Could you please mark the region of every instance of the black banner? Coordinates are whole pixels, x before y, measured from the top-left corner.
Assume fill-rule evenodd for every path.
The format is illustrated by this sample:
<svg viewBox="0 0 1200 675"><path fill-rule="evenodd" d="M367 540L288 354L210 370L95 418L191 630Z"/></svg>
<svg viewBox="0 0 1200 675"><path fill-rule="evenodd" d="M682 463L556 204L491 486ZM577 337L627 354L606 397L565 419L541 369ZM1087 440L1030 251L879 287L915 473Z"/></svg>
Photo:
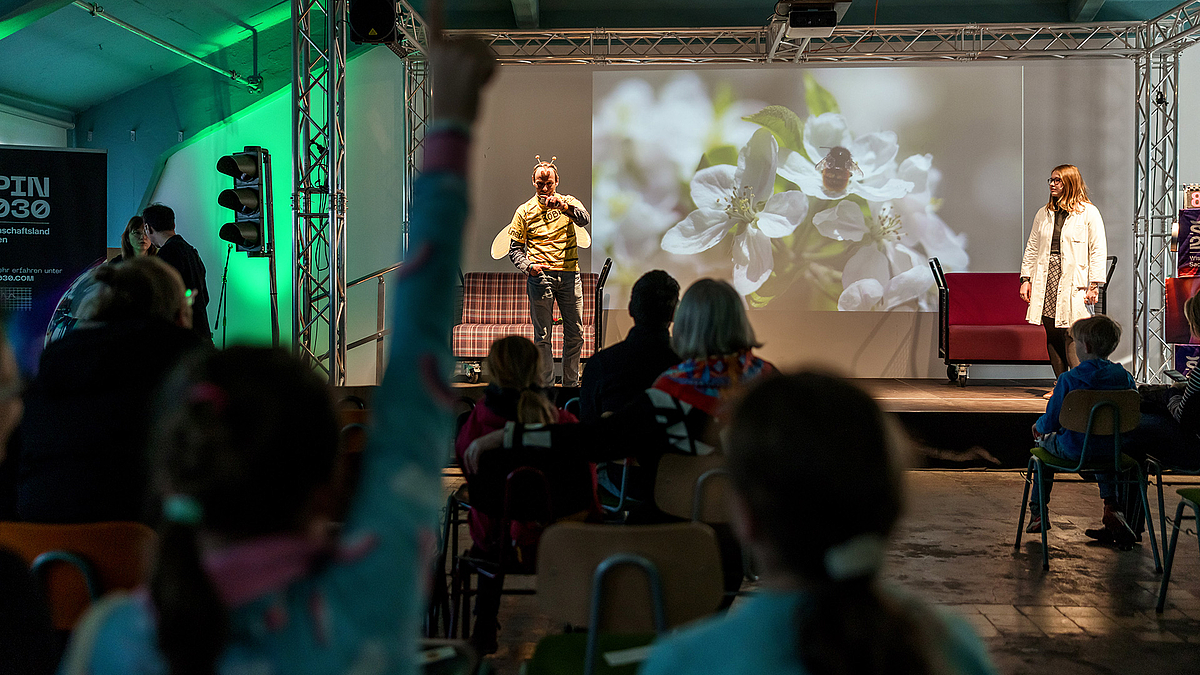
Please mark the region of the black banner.
<svg viewBox="0 0 1200 675"><path fill-rule="evenodd" d="M23 369L32 370L54 311L63 295L80 274L106 257L107 225L107 157L106 152L20 146L0 146L0 305L9 315L11 332Z"/></svg>

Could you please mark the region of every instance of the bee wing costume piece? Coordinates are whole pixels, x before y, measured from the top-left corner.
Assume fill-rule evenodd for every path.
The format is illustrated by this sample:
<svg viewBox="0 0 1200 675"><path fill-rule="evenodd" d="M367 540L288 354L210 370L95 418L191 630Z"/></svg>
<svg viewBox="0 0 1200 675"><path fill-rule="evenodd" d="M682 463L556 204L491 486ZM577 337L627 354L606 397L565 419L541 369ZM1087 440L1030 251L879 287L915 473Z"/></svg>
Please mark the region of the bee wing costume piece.
<svg viewBox="0 0 1200 675"><path fill-rule="evenodd" d="M496 235L491 245L490 253L492 258L498 260L507 257L512 243L510 232L510 226L506 224ZM590 233L582 227L573 224L575 238L577 248L584 249L590 248L591 242Z"/></svg>

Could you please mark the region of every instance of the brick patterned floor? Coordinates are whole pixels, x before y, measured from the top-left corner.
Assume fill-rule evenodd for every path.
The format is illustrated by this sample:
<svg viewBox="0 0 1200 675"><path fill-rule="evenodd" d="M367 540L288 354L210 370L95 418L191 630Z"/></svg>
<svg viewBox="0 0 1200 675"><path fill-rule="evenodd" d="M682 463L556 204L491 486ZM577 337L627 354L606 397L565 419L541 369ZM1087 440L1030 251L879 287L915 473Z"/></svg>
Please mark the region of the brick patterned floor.
<svg viewBox="0 0 1200 675"><path fill-rule="evenodd" d="M1012 548L1021 493L1021 474L1014 472L919 471L908 473L909 493L907 512L889 558L886 578L908 591L963 615L987 642L1001 673L1107 674L1200 673L1200 556L1195 533L1180 535L1166 611L1160 615L1154 611L1161 576L1155 573L1148 539L1129 553L1089 541L1082 529L1098 526L1101 507L1094 484L1057 485L1050 507L1051 571L1042 572L1040 536L1026 536L1019 551ZM535 596L507 596L502 600L500 650L488 660L501 675L515 675L540 637L560 630L539 609ZM534 578L509 577L510 587L534 588ZM1170 488L1166 500L1169 515L1179 501ZM462 479L447 479L448 492Z"/></svg>

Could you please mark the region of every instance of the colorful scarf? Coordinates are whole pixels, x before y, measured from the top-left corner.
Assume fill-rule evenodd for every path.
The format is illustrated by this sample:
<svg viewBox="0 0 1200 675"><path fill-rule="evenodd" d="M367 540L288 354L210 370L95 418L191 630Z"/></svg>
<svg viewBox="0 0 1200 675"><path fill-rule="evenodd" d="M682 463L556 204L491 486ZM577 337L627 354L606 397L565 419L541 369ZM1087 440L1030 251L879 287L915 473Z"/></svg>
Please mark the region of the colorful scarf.
<svg viewBox="0 0 1200 675"><path fill-rule="evenodd" d="M716 417L722 395L758 377L775 372L774 365L753 355L750 349L732 354L713 356L703 359L688 359L662 373L652 387L667 393L679 400L699 408L710 415Z"/></svg>

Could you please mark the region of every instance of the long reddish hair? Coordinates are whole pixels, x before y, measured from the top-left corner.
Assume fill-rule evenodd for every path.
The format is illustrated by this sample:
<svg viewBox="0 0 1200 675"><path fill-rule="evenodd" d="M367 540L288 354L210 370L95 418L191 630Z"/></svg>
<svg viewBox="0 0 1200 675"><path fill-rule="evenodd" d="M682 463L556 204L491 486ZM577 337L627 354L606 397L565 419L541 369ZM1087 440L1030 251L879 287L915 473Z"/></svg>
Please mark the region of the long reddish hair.
<svg viewBox="0 0 1200 675"><path fill-rule="evenodd" d="M1051 196L1048 201L1046 208L1050 211L1061 210L1071 213L1081 211L1084 204L1090 203L1087 186L1078 168L1074 165L1064 164L1054 168L1052 172L1058 172L1062 181L1062 190L1057 200Z"/></svg>

